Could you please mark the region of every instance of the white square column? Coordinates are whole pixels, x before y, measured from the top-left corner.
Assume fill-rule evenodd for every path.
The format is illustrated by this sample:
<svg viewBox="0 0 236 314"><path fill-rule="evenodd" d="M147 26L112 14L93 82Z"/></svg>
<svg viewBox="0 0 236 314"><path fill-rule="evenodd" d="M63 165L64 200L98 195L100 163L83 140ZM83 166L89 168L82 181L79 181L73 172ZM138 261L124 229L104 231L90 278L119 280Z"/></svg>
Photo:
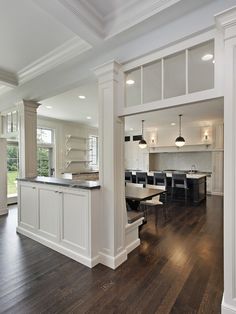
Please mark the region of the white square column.
<svg viewBox="0 0 236 314"><path fill-rule="evenodd" d="M2 138L0 138L0 150L1 154L0 159L0 201L0 215L6 214L8 213L7 204L7 143L6 139Z"/></svg>
<svg viewBox="0 0 236 314"><path fill-rule="evenodd" d="M224 72L222 74L224 78L224 141L224 294L222 304L222 313L227 314L231 313L236 313L236 229L236 7L233 8L216 15L216 23L219 30L219 34L224 42L224 62L223 66Z"/></svg>
<svg viewBox="0 0 236 314"><path fill-rule="evenodd" d="M28 177L33 177L37 176L37 109L40 104L36 102L24 100L18 104L19 120L19 178Z"/></svg>
<svg viewBox="0 0 236 314"><path fill-rule="evenodd" d="M95 73L98 78L99 100L99 176L101 187L101 208L100 223L101 227L100 236L100 262L105 265L114 269L127 259L127 252L125 246L125 226L127 218L125 204L124 155L124 119L117 116L119 106L123 105L124 99L124 75L120 65L114 60L95 69Z"/></svg>

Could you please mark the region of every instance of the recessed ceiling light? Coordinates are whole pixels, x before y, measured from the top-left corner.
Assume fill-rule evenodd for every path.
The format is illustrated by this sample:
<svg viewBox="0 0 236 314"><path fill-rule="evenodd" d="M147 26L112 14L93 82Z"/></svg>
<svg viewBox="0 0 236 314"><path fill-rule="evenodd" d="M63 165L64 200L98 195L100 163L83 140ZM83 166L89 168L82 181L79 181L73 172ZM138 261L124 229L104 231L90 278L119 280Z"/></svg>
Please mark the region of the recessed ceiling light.
<svg viewBox="0 0 236 314"><path fill-rule="evenodd" d="M215 64L215 59L211 62L214 64Z"/></svg>
<svg viewBox="0 0 236 314"><path fill-rule="evenodd" d="M126 84L131 85L132 85L136 82L134 80L130 79L129 78L126 82Z"/></svg>
<svg viewBox="0 0 236 314"><path fill-rule="evenodd" d="M87 116L86 119L90 120L91 118L92 120L91 116Z"/></svg>
<svg viewBox="0 0 236 314"><path fill-rule="evenodd" d="M130 131L133 131L135 129L131 128L130 127Z"/></svg>
<svg viewBox="0 0 236 314"><path fill-rule="evenodd" d="M173 122L172 121L171 126L175 126L177 124Z"/></svg>
<svg viewBox="0 0 236 314"><path fill-rule="evenodd" d="M86 99L86 96L82 95L79 95L78 98L82 99Z"/></svg>
<svg viewBox="0 0 236 314"><path fill-rule="evenodd" d="M203 60L201 61L208 61L213 59L213 54L207 54L203 55L201 59Z"/></svg>
<svg viewBox="0 0 236 314"><path fill-rule="evenodd" d="M52 109L52 106L48 105L45 107L48 109Z"/></svg>

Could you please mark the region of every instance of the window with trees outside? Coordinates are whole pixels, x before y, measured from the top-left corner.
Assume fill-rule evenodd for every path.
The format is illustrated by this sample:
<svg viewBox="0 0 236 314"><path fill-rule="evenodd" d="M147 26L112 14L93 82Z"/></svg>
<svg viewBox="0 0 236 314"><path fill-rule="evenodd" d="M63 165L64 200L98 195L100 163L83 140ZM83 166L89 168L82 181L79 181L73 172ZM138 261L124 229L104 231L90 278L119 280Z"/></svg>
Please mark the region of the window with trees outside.
<svg viewBox="0 0 236 314"><path fill-rule="evenodd" d="M7 167L8 171L7 176L7 185L8 197L12 197L17 195L17 183L16 178L18 177L19 165L19 160L18 143L16 142L9 142L7 145Z"/></svg>
<svg viewBox="0 0 236 314"><path fill-rule="evenodd" d="M52 129L41 128L37 128L37 145L38 143L37 152L37 172L39 176L44 176L48 177L53 175L54 170L53 165L53 155L54 137L54 133Z"/></svg>

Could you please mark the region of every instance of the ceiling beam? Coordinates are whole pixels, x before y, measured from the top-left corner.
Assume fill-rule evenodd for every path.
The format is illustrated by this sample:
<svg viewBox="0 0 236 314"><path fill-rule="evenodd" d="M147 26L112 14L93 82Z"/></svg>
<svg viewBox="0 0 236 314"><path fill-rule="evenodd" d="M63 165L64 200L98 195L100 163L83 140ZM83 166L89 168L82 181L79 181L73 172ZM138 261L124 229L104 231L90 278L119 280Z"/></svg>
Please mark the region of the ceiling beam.
<svg viewBox="0 0 236 314"><path fill-rule="evenodd" d="M102 42L104 38L104 27L103 22L98 15L95 15L89 7L85 5L81 2L76 0L39 0L33 0L39 7L51 15L61 23L63 24L74 33L86 41L93 46L94 46Z"/></svg>
<svg viewBox="0 0 236 314"><path fill-rule="evenodd" d="M16 87L18 84L18 82L17 75L11 72L1 69L0 70L0 82L4 85L12 87Z"/></svg>

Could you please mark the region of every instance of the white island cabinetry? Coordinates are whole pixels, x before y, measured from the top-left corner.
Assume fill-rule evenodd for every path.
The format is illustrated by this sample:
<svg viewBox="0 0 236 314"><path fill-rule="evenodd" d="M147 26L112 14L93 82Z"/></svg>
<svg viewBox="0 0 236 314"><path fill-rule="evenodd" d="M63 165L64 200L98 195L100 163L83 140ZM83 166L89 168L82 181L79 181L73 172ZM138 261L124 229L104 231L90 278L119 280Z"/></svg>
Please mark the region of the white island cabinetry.
<svg viewBox="0 0 236 314"><path fill-rule="evenodd" d="M21 180L18 183L19 207L17 232L25 235L87 266L92 267L99 263L99 219L100 215L99 210L99 189L95 188L89 189L68 187L57 185L52 185L45 183L32 182Z"/></svg>

